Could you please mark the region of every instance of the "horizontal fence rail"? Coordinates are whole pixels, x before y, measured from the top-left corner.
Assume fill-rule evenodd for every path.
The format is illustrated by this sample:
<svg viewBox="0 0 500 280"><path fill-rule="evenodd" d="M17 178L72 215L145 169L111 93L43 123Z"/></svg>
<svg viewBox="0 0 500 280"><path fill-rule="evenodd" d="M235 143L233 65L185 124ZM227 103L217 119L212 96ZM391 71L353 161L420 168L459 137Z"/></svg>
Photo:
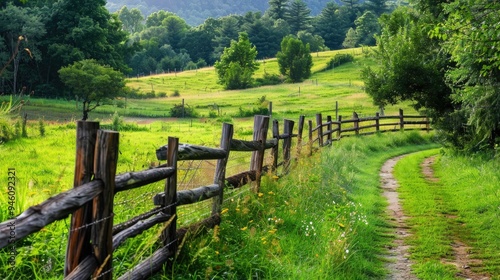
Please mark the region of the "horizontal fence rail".
<svg viewBox="0 0 500 280"><path fill-rule="evenodd" d="M340 116L334 121L329 115L325 121L320 113L315 116L316 127L311 120L305 121L305 116L300 116L296 133L294 133L295 121L284 120L281 134L278 121L274 119L270 126L270 116L254 116L253 141L233 139L234 128L231 124L223 123L220 147L214 148L180 143L178 138L168 137L168 144L158 148L156 152L157 159L167 163L145 170L115 175L117 166L119 134L113 131L100 130L98 122L78 121L77 126L77 143L75 165L74 188L58 194L37 205L30 207L15 218L0 223L0 248L38 231L55 221L64 219L72 213L66 252L64 273L65 279L113 279L113 252L128 239L135 237L156 225L162 224L164 229L159 240L163 245L140 263L123 274L117 279L145 279L155 274L176 254L179 245L188 232L197 233L203 228L210 228L222 222L220 218L225 189L234 189L250 184L250 191L259 192L260 178L264 172L277 173L280 166L282 175L286 175L290 168L293 149L296 157L300 156L303 146L308 146L310 155L315 148L314 143L319 148L345 137L382 132L417 129L430 131L430 120L424 116L405 116L401 109L398 116L376 116L360 118L354 111L352 118L345 120ZM153 197L151 209L119 224L113 224L114 194L141 187L164 180L164 190ZM196 161L217 160L213 183L187 190L177 190L178 161ZM178 206L198 203L212 198L211 213L209 217L181 228L177 228ZM251 152L249 170L230 175L225 174L231 152ZM264 164L265 152L269 154L270 164ZM305 126L309 129L307 136L303 136ZM273 135L268 139L268 129ZM292 149L293 139L297 148Z"/></svg>

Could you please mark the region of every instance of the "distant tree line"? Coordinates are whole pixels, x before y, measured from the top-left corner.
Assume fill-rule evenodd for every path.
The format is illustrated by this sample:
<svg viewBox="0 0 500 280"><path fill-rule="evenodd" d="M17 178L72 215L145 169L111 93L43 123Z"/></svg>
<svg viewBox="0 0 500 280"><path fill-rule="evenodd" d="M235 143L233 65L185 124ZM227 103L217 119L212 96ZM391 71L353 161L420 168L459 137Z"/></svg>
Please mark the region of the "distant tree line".
<svg viewBox="0 0 500 280"><path fill-rule="evenodd" d="M185 20L171 12L160 10L145 17L137 8L123 7L113 15L105 8L106 0L88 0L77 4L70 0L59 0L55 1L7 0L0 3L0 66L4 68L0 74L0 93L18 93L21 89L27 92L33 92L36 96L74 98L77 93L63 85L58 70L83 60L91 59L98 63L132 76L144 74L191 69L212 65L221 58L225 48L229 47L232 40L237 40L240 33L245 31L251 44L256 46L256 59L275 57L280 50L281 40L291 34L309 46L311 52L363 45L371 45L375 43L374 35L379 32L378 16L394 8L385 0L372 0L361 3L357 0L342 0L342 5L329 2L318 16L313 17L309 8L302 0L269 0L269 9L264 12L249 12L243 15L234 15L217 18L207 18L203 24L194 27L187 24Z"/></svg>

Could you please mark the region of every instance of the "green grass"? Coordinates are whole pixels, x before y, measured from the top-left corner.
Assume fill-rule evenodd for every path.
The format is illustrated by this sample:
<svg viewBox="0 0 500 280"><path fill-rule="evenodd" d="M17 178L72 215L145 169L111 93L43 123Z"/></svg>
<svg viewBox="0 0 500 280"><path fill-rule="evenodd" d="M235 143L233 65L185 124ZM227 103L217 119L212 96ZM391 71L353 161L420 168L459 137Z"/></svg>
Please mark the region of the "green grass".
<svg viewBox="0 0 500 280"><path fill-rule="evenodd" d="M290 175L277 180L271 176L266 179L259 194L245 192L227 195L222 225L207 234L186 242L172 271L165 272L166 276L157 278L194 279L203 278L218 279L382 279L385 274L383 255L385 246L392 242L388 230L389 225L384 213L386 203L380 194L378 173L383 161L395 155L436 146L428 136L415 133L398 133L377 135L364 138L346 138L311 158L303 158L296 164Z"/></svg>
<svg viewBox="0 0 500 280"><path fill-rule="evenodd" d="M470 254L473 258L482 259L483 265L479 267L472 267L477 273L488 273L494 279L500 279L500 237L498 233L500 229L499 217L500 213L500 188L498 168L500 163L499 158L488 158L483 155L467 156L440 154L438 150L432 150L427 152L419 153L406 157L396 165L395 174L401 185L400 192L405 214L411 217L406 221L412 230L412 235L407 242L412 246L411 257L415 261L414 270L420 279L455 279L456 268L446 263L454 260L452 245L453 240L460 240L472 247ZM438 182L432 182L424 179L421 175L420 164L425 157L438 154L438 160L434 167Z"/></svg>

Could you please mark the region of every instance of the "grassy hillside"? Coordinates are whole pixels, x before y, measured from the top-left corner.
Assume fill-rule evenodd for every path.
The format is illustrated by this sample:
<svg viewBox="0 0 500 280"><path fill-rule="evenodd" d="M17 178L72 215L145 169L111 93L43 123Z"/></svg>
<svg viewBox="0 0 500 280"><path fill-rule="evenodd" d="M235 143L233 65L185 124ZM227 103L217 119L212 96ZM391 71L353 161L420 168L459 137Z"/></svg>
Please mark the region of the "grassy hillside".
<svg viewBox="0 0 500 280"><path fill-rule="evenodd" d="M151 92L166 97L149 99L122 99L99 107L89 115L91 119L109 119L115 111L121 116L128 118L170 118L170 109L184 100L185 104L195 110L201 118L215 115L225 118L237 117L241 110L251 110L272 102L273 106L273 117L279 119L291 117L295 118L299 115L313 116L317 113L334 114L335 102L338 102L341 115L350 116L354 110L361 115L373 115L378 109L364 92L363 85L359 75L362 68L368 65L375 65L374 61L365 54L362 49L350 49L351 50L321 52L313 54L313 74L311 78L301 83L291 84L284 84L241 90L225 91L217 82L217 76L213 67L177 73L169 73L137 78L130 78L127 83L128 87L135 89L146 95ZM23 109L32 120L42 118L46 120L65 121L82 118L78 103L74 101L53 100L32 98L29 103ZM340 52L347 52L355 55L355 61L341 66L332 70L322 71L333 56ZM261 61L255 77L261 77L266 73L275 74L279 73L276 59ZM385 109L387 113L395 113L401 106L408 112L415 112L406 104L398 106L390 106ZM180 97L171 97L175 91L179 91ZM262 103L263 98L266 102Z"/></svg>

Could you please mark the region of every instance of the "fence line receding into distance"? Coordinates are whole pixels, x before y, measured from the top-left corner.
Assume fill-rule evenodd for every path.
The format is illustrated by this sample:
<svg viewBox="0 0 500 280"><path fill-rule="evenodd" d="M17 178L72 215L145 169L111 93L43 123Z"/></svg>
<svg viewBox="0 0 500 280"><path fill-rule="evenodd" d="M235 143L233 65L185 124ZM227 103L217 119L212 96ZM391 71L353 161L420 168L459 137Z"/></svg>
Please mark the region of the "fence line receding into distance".
<svg viewBox="0 0 500 280"><path fill-rule="evenodd" d="M15 241L19 240L58 220L71 216L64 271L64 279L113 279L113 251L129 238L133 238L157 224L162 224L164 229L159 240L163 245L143 261L123 274L117 279L143 279L154 275L174 255L187 232L198 232L201 227L211 228L221 222L220 216L224 199L224 190L239 188L248 184L253 192L259 192L262 173L267 172L286 174L289 170L294 149L296 157L300 156L305 146L311 155L317 143L317 147L325 146L344 137L382 132L417 129L430 131L430 120L424 116L405 116L401 109L398 116L379 116L359 118L355 112L352 118L345 120L340 116L334 121L329 115L324 122L321 114L316 115L316 126L308 119L308 136L302 136L306 125L304 116L299 117L296 134L294 130L295 122L291 120L284 120L281 135L278 121L274 119L270 127L270 116L254 116L253 141L233 139L234 125L223 123L219 148L185 144L180 144L178 138L168 137L168 144L156 150L157 159L167 163L144 170L116 175L119 141L119 132L100 130L98 122L78 121L77 126L77 142L74 181L74 188L56 195L37 205L30 207L14 219L0 223L0 248L8 246L11 231L8 225L15 223ZM114 194L137 188L165 179L164 189L155 195L150 210L119 224L113 224ZM189 160L217 160L212 184L185 190L177 190L178 162ZM209 217L177 229L178 206L197 203L212 199ZM251 153L249 170L227 176L226 169L231 151ZM267 150L271 164L264 165ZM296 148L292 149L292 138L296 138ZM273 136L267 137L270 129Z"/></svg>

